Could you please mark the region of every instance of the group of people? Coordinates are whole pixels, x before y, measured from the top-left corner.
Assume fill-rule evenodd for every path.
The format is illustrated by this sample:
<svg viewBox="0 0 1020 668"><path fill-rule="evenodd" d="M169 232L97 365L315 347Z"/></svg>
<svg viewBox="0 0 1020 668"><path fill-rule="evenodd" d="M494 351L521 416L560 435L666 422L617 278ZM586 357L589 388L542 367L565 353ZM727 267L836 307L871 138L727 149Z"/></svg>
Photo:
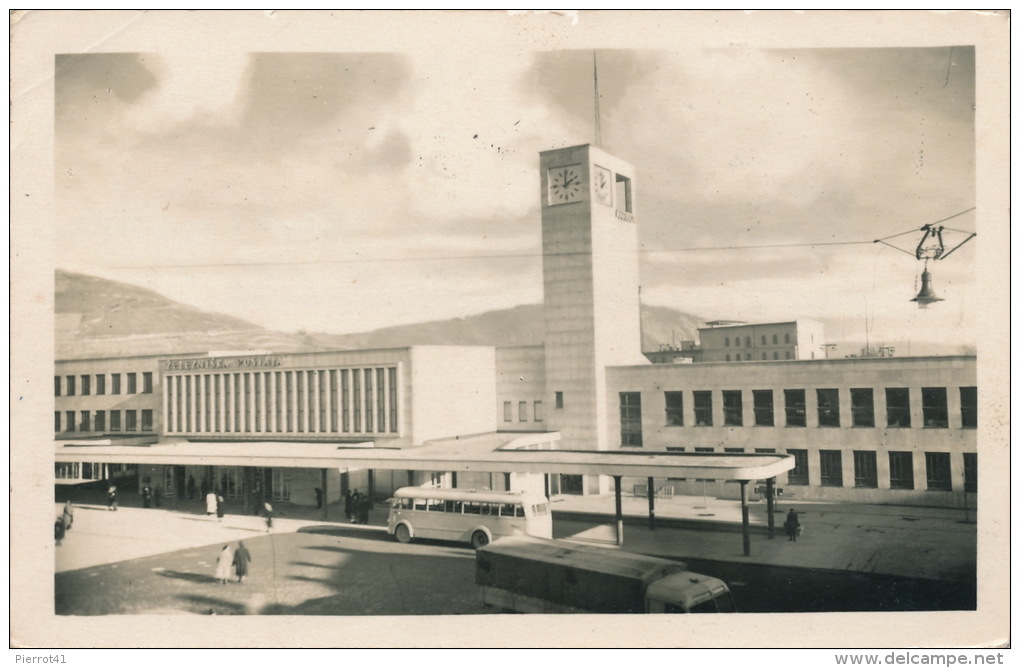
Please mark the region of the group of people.
<svg viewBox="0 0 1020 668"><path fill-rule="evenodd" d="M236 575L238 583L243 583L244 577L249 573L249 565L253 560L243 541L238 541L236 549L227 544L223 547L217 559L215 577L223 586Z"/></svg>
<svg viewBox="0 0 1020 668"><path fill-rule="evenodd" d="M372 505L370 498L366 495L361 494L356 488L352 493L349 489L344 496L345 500L344 505L346 516L350 523L363 524L367 524L369 511Z"/></svg>

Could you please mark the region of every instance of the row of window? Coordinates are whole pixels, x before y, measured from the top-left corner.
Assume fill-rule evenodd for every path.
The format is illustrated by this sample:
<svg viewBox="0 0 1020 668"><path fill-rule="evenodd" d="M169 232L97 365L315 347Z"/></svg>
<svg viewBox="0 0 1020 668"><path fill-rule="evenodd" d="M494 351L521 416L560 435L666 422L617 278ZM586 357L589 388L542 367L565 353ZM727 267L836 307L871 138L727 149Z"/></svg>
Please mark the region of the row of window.
<svg viewBox="0 0 1020 668"><path fill-rule="evenodd" d="M544 422L544 414L542 401L533 401L533 422ZM518 404L518 422L528 422L528 412L529 402L521 400ZM507 423L513 422L513 402L506 400L503 404L503 420Z"/></svg>
<svg viewBox="0 0 1020 668"><path fill-rule="evenodd" d="M742 354L738 353L735 356L735 361L753 361L752 353L748 353L742 358ZM791 351L787 350L784 354L784 359L789 360L793 359ZM778 351L774 351L772 355L772 360L779 360L779 356ZM768 360L768 356L766 352L761 352L761 360ZM732 361L729 353L727 353L725 357L726 362ZM815 359L813 351L811 359Z"/></svg>
<svg viewBox="0 0 1020 668"><path fill-rule="evenodd" d="M83 410L76 413L75 411L54 411L54 421L55 432L94 432L98 433L115 432L122 432L153 431L153 410L144 409L142 410L112 410L108 411L102 410L93 411ZM139 412L141 417L141 427L139 430ZM122 412L124 420L122 428Z"/></svg>
<svg viewBox="0 0 1020 668"><path fill-rule="evenodd" d="M54 376L55 397L79 395L84 396L93 394L92 375L87 374L78 375ZM109 374L110 381L109 394L118 395L122 393L122 376L126 377L126 394L138 394L138 373L129 372L125 374L115 373ZM96 374L94 377L95 381L94 394L99 395L107 395L107 374ZM142 378L141 393L153 393L153 374L149 372L142 372Z"/></svg>
<svg viewBox="0 0 1020 668"><path fill-rule="evenodd" d="M920 391L923 428L949 428L948 391L943 387L924 387ZM913 426L909 388L884 388L885 428L909 428ZM621 392L620 397L621 430L624 445L641 445L641 392ZM851 388L850 393L850 425L854 427L876 427L875 390L871 388ZM840 415L840 389L821 388L815 390L818 427L841 427L845 419ZM784 404L782 415L786 427L805 427L807 423L807 391L802 389L782 389ZM751 390L754 426L769 427L777 425L773 390ZM744 426L744 390L721 390L723 426ZM692 391L694 426L714 426L714 395L712 391ZM959 392L962 428L977 428L977 387L960 387ZM665 423L669 426L684 426L684 391L665 391Z"/></svg>
<svg viewBox="0 0 1020 668"><path fill-rule="evenodd" d="M944 452L925 452L926 489L930 491L952 491L952 475L951 454ZM908 451L889 451L888 455L889 471L889 489L916 490L914 471L913 453ZM877 451L853 450L853 488L878 489L878 455ZM842 450L818 450L819 483L822 487L845 487ZM794 456L795 466L787 474L788 485L809 485L809 454L807 449L789 449L785 451ZM964 492L977 492L977 453L963 453ZM778 451L774 448L754 448L755 454L773 454ZM716 448L708 447L694 447L695 453L714 453ZM744 453L745 448L724 448L724 453ZM668 447L668 452L685 452L685 447Z"/></svg>
<svg viewBox="0 0 1020 668"><path fill-rule="evenodd" d="M391 508L399 509L460 514L469 514L496 517L502 517L521 518L525 517L525 508L519 503L476 502L469 501L426 499L394 498L391 502Z"/></svg>
<svg viewBox="0 0 1020 668"><path fill-rule="evenodd" d="M312 433L397 433L399 429L397 367L384 368L303 370L167 376L164 383L168 433L190 432L209 433L237 432Z"/></svg>
<svg viewBox="0 0 1020 668"><path fill-rule="evenodd" d="M738 336L733 338L733 347L740 347L741 343L741 338ZM751 336L744 336L744 347L751 347ZM791 337L789 333L784 333L784 344L791 344ZM760 338L760 344L763 346L768 345L766 335L762 335ZM777 334L772 334L772 345L779 345ZM724 338L724 347L731 347L731 341L729 337Z"/></svg>

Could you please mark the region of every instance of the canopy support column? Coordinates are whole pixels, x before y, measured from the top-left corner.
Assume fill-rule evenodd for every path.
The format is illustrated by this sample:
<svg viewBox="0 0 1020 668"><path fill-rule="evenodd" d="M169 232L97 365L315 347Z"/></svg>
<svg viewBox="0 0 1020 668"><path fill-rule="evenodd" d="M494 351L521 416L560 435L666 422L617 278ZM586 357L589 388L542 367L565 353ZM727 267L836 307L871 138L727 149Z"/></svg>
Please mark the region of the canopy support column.
<svg viewBox="0 0 1020 668"><path fill-rule="evenodd" d="M771 477L766 480L767 519L768 523L768 539L774 539L775 520L774 518L775 508L774 495L775 497L775 478Z"/></svg>
<svg viewBox="0 0 1020 668"><path fill-rule="evenodd" d="M649 515L649 529L654 531L655 527L655 495L654 478L650 476L647 481L648 493L647 492Z"/></svg>
<svg viewBox="0 0 1020 668"><path fill-rule="evenodd" d="M742 522L743 546L743 552L744 556L751 556L751 550L749 524L749 510L748 501L747 480L740 480L741 500Z"/></svg>
<svg viewBox="0 0 1020 668"><path fill-rule="evenodd" d="M623 546L623 526L622 503L622 476L618 475L614 475L615 491L616 534L616 542L618 546Z"/></svg>
<svg viewBox="0 0 1020 668"><path fill-rule="evenodd" d="M320 483L322 507L322 519L327 522L329 518L328 506L329 506L328 479L328 469L324 468L320 470Z"/></svg>

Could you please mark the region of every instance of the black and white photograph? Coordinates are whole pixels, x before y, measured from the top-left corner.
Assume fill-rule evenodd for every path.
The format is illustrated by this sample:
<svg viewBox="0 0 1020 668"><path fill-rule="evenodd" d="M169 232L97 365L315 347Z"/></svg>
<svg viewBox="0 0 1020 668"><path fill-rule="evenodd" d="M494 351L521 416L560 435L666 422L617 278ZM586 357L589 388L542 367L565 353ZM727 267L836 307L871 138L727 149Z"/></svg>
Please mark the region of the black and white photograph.
<svg viewBox="0 0 1020 668"><path fill-rule="evenodd" d="M11 585L11 648L390 648L987 649L1009 647L1009 11L833 11L28 10L11 12Z"/></svg>

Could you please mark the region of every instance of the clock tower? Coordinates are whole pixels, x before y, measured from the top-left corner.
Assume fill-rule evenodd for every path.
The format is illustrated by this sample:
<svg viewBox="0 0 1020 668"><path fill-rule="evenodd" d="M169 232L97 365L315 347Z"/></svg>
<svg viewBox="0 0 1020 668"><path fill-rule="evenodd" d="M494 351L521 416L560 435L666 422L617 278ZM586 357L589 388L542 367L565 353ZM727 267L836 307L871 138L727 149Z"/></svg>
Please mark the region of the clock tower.
<svg viewBox="0 0 1020 668"><path fill-rule="evenodd" d="M638 244L633 167L590 144L541 152L540 162L545 328L546 405L547 427L560 432L562 449L605 450L620 447L620 435L607 433L607 411L618 410L619 399L606 396L605 367L646 364L641 348ZM600 492L598 479L584 480L584 492Z"/></svg>

